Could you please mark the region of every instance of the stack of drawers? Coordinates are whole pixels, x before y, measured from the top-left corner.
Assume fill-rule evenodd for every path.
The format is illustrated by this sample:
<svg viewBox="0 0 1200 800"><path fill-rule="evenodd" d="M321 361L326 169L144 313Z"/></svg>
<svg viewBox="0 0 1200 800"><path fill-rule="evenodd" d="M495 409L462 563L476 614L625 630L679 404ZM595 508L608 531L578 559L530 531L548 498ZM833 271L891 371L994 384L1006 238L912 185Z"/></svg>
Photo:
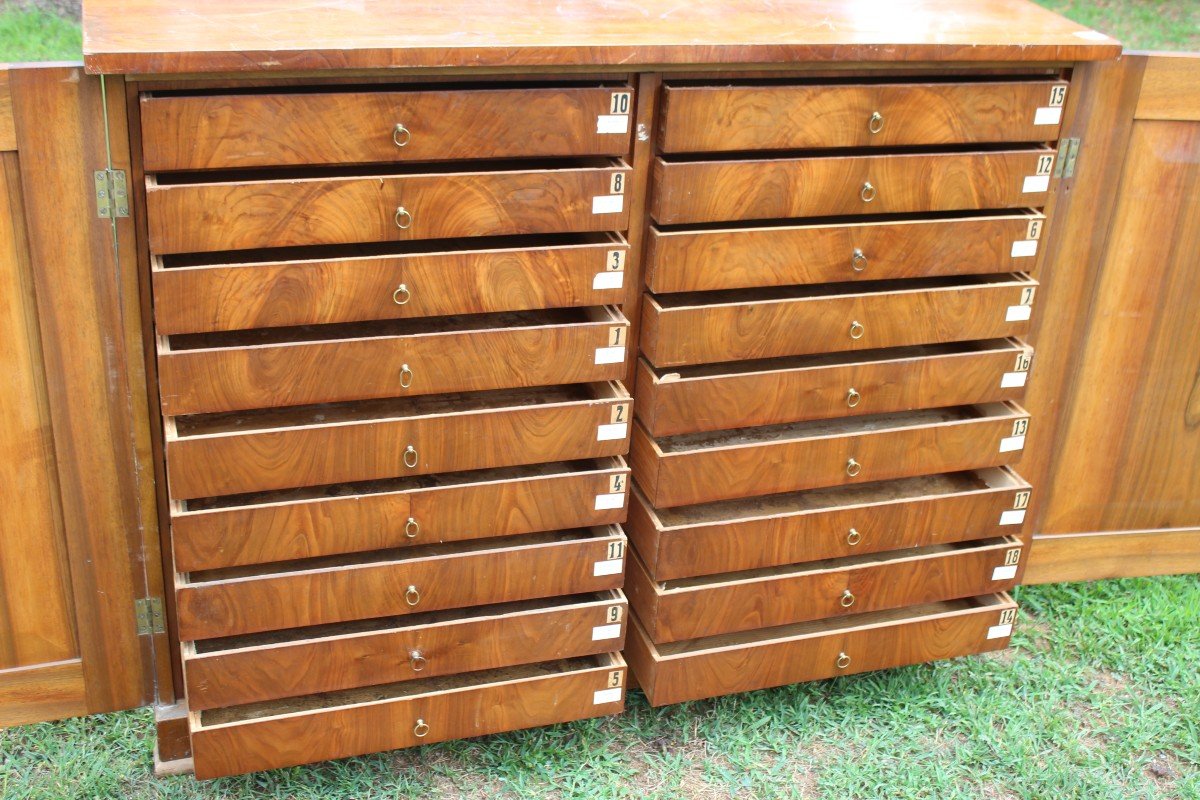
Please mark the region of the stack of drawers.
<svg viewBox="0 0 1200 800"><path fill-rule="evenodd" d="M881 82L867 78L824 81L666 82L663 92L646 264L631 462L635 486L627 528L633 545L626 588L634 615L626 653L637 680L657 705L1006 647L1017 608L1004 591L1016 585L1023 554L1021 528L1031 489L1012 468L1022 454L1029 417L1019 405L1033 357L1026 336L1037 283L1033 277L1067 84L1055 74Z"/></svg>
<svg viewBox="0 0 1200 800"><path fill-rule="evenodd" d="M623 594L630 402L624 385L629 324L616 305L623 302L632 92L626 85L591 83L272 88L152 92L140 97L146 213L178 619L196 775L204 778L608 714L624 708L626 607Z"/></svg>

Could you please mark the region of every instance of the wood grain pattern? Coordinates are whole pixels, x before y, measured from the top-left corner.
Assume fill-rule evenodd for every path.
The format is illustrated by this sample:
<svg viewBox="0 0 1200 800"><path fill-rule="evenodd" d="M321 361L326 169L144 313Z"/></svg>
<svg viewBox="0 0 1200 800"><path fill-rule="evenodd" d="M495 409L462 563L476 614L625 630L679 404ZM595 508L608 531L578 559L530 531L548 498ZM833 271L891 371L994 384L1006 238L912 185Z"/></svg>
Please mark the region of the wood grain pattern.
<svg viewBox="0 0 1200 800"><path fill-rule="evenodd" d="M14 116L12 100L9 85L9 70L0 68L0 151L16 150L17 146L13 115Z"/></svg>
<svg viewBox="0 0 1200 800"><path fill-rule="evenodd" d="M623 202L619 211L593 213L593 197L610 195L614 175L629 172L621 161L610 166L430 174L393 174L382 171L372 176L332 177L237 181L195 184L160 184L152 180L147 191L150 249L157 254L327 244L540 233L585 232L625 229L628 206ZM412 215L408 228L401 229L395 221L398 207Z"/></svg>
<svg viewBox="0 0 1200 800"><path fill-rule="evenodd" d="M1006 215L970 216L941 219L668 231L651 227L646 262L646 286L655 293L681 292L835 282L1032 271L1038 262L1036 256L1013 255L1016 242L1027 241L1032 225L1040 237L1046 217L1036 211Z"/></svg>
<svg viewBox="0 0 1200 800"><path fill-rule="evenodd" d="M87 714L85 677L81 659L76 658L53 662L46 662L33 665L0 669L0 728Z"/></svg>
<svg viewBox="0 0 1200 800"><path fill-rule="evenodd" d="M280 165L300 165L579 155L625 155L629 147L629 125L623 133L599 133L596 117L610 114L612 93L633 91L627 86L598 87L453 90L344 92L269 94L143 95L141 102L145 167L147 171L239 168ZM396 126L401 124L408 133L393 137Z"/></svg>
<svg viewBox="0 0 1200 800"><path fill-rule="evenodd" d="M576 244L531 244L526 247L498 246L486 249L265 262L219 263L163 268L161 258L152 273L156 330L161 335L375 320L617 304L624 300L624 268L618 271L622 279L612 288L596 288L597 277L614 266L626 267L630 247L623 240L602 240Z"/></svg>
<svg viewBox="0 0 1200 800"><path fill-rule="evenodd" d="M726 293L693 293L658 296L644 295L641 352L656 368L935 343L1022 336L1030 329L1028 313L1036 295L1037 281L1016 274L965 279L928 279L922 282L900 281L864 286L837 284L825 286L731 291ZM1009 314L1014 306L1020 314Z"/></svg>
<svg viewBox="0 0 1200 800"><path fill-rule="evenodd" d="M623 562L614 570L595 570L596 562L608 562L613 552L624 553L625 537L619 526L529 535L448 548L439 546L378 552L362 557L343 557L281 565L274 572L269 569L190 573L177 583L177 605L181 640L203 639L312 625L615 589L623 584Z"/></svg>
<svg viewBox="0 0 1200 800"><path fill-rule="evenodd" d="M1028 584L1191 573L1200 571L1200 528L1178 528L1138 531L1111 531L1033 536L1033 546L1022 582Z"/></svg>
<svg viewBox="0 0 1200 800"><path fill-rule="evenodd" d="M1200 121L1200 61L1194 53L1159 53L1145 59L1145 67L1135 112L1135 119L1148 119L1186 121Z"/></svg>
<svg viewBox="0 0 1200 800"><path fill-rule="evenodd" d="M663 508L806 489L855 484L917 475L1009 465L1020 459L1024 439L1005 441L1029 428L1029 415L1013 404L997 404L939 411L922 411L833 422L804 423L692 435L652 440L639 423L634 425L631 452L634 479L654 507ZM850 460L859 464L859 471L851 476Z"/></svg>
<svg viewBox="0 0 1200 800"><path fill-rule="evenodd" d="M446 613L380 620L377 624L323 628L280 641L267 636L264 644L254 637L217 642L199 649L189 644L186 665L188 705L192 711L386 683L421 680L437 676L590 655L621 649L628 605L619 591L581 599L567 598L473 609L453 615ZM616 629L612 637L594 638L595 627Z"/></svg>
<svg viewBox="0 0 1200 800"><path fill-rule="evenodd" d="M406 7L401 15L387 5L363 4L282 7L269 0L183 0L167 5L151 0L93 0L84 11L84 52L89 71L108 73L272 72L423 67L449 68L733 64L786 64L809 61L1012 61L1052 62L1116 57L1119 43L1023 0L989 0L967 4L954 0L905 0L883 8L869 0L847 0L832 6L819 0L786 0L768 5L750 0L726 0L718 6L681 6L661 0L612 0L565 7L549 0L498 3L467 0Z"/></svg>
<svg viewBox="0 0 1200 800"><path fill-rule="evenodd" d="M654 368L640 358L634 394L639 398L634 413L650 435L658 437L713 430L1021 399L1034 352L1013 339L955 345L870 351L861 355L825 356L747 362L721 367L686 368L670 372Z"/></svg>
<svg viewBox="0 0 1200 800"><path fill-rule="evenodd" d="M1023 191L1026 177L1037 175L1039 158L1051 158L1054 152L1047 149L1016 149L979 152L763 158L704 161L658 160L655 165L655 187L650 214L659 224L672 224L799 217L1012 208L1043 205L1048 191ZM876 190L872 200L865 202L862 196L868 182Z"/></svg>
<svg viewBox="0 0 1200 800"><path fill-rule="evenodd" d="M1043 142L1057 139L1058 123L1034 125L1038 107L1062 106L1067 85L1066 81L1003 81L983 83L840 84L828 85L668 85L664 91L664 114L660 131L660 149L666 153L707 152L1012 142ZM878 122L872 122L872 114L880 114Z"/></svg>
<svg viewBox="0 0 1200 800"><path fill-rule="evenodd" d="M654 509L638 489L632 494L625 531L649 575L659 581L780 566L802 562L1020 534L1031 491L1027 483L1008 469L987 470L900 480L671 509Z"/></svg>
<svg viewBox="0 0 1200 800"><path fill-rule="evenodd" d="M1017 606L1004 594L970 600L954 601L833 621L806 623L734 636L730 635L655 647L635 618L630 627L625 654L650 704L656 706L814 680L1003 649L1008 646L1009 634L989 638L989 628L1001 623ZM844 653L850 661L843 669L837 666L839 655Z"/></svg>
<svg viewBox="0 0 1200 800"><path fill-rule="evenodd" d="M317 706L309 713L293 712L283 707L275 714L217 724L204 723L206 714L192 714L192 738L197 778L204 779L513 730L619 713L624 709L624 688L610 701L596 703L597 693L614 681L622 688L627 683L625 663L619 654L609 654L584 661L571 660L562 667L530 668L478 673L448 689L409 683L331 696L341 705ZM424 738L413 733L419 719L430 725Z"/></svg>
<svg viewBox="0 0 1200 800"><path fill-rule="evenodd" d="M218 336L179 337L159 343L159 383L163 413L169 416L343 401L615 380L625 378L629 322L614 308L438 319L434 322L394 323Z"/></svg>
<svg viewBox="0 0 1200 800"><path fill-rule="evenodd" d="M173 504L171 519L175 567L182 572L363 551L459 541L622 522L626 515L629 467L618 457L594 461L534 466L340 487L340 491L288 492L256 496L239 503ZM616 494L618 502L600 503Z"/></svg>
<svg viewBox="0 0 1200 800"><path fill-rule="evenodd" d="M347 418L322 422L332 410L319 410L299 424L282 422L272 427L247 426L240 430L167 437L166 452L169 487L172 498L183 499L355 481L620 455L628 450L628 431L599 427L618 424L631 413L629 396L618 383L556 390L527 390L517 394L483 395L475 399L485 405L449 406L438 412L431 406L414 405L420 398L385 403L385 407L357 406ZM417 452L408 459L417 466L408 468L404 457L409 446ZM602 432L610 432L613 438L599 438Z"/></svg>
<svg viewBox="0 0 1200 800"><path fill-rule="evenodd" d="M819 619L826 619L1010 590L1017 582L1017 569L1023 546L1013 537L972 543L841 559L663 583L650 578L636 556L630 559L626 589L640 625L653 642L662 643L759 629Z"/></svg>

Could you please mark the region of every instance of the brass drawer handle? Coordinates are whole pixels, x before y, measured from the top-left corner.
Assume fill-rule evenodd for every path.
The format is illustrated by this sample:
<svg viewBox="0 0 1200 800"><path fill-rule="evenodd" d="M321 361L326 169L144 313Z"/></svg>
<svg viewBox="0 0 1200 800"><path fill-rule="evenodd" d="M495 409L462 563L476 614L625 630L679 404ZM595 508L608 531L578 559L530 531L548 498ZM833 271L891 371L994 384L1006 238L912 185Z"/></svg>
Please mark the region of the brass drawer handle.
<svg viewBox="0 0 1200 800"><path fill-rule="evenodd" d="M860 543L862 537L860 533L857 529L852 527L849 530L847 537L847 544L850 546L855 546Z"/></svg>
<svg viewBox="0 0 1200 800"><path fill-rule="evenodd" d="M419 522L413 517L409 517L405 525L404 531L407 538L411 539L416 538L420 530Z"/></svg>
<svg viewBox="0 0 1200 800"><path fill-rule="evenodd" d="M411 469L416 467L418 463L418 454L414 446L408 445L403 454L403 459L405 466Z"/></svg>
<svg viewBox="0 0 1200 800"><path fill-rule="evenodd" d="M397 147L404 147L411 141L411 132L401 123L397 123L393 130L393 141Z"/></svg>
<svg viewBox="0 0 1200 800"><path fill-rule="evenodd" d="M406 603L410 606L414 607L418 605L420 601L420 593L415 585L411 585L406 588L405 597Z"/></svg>
<svg viewBox="0 0 1200 800"><path fill-rule="evenodd" d="M419 650L413 650L409 653L411 669L415 672L423 671L427 663L427 659L423 656Z"/></svg>
<svg viewBox="0 0 1200 800"><path fill-rule="evenodd" d="M852 269L857 272L861 272L865 270L868 263L868 259L863 251L858 248L854 248L852 255Z"/></svg>
<svg viewBox="0 0 1200 800"><path fill-rule="evenodd" d="M868 129L871 134L878 134L883 129L884 123L883 115L877 111L874 111L868 121Z"/></svg>
<svg viewBox="0 0 1200 800"><path fill-rule="evenodd" d="M849 335L852 340L860 340L865 334L865 328L863 324L856 320L852 322L852 323L849 329Z"/></svg>
<svg viewBox="0 0 1200 800"><path fill-rule="evenodd" d="M411 292L404 283L401 283L393 293L392 298L395 304L400 305L404 305L408 303L411 298Z"/></svg>
<svg viewBox="0 0 1200 800"><path fill-rule="evenodd" d="M857 407L861 403L862 396L855 388L851 387L848 392L846 400L848 407L853 408Z"/></svg>
<svg viewBox="0 0 1200 800"><path fill-rule="evenodd" d="M850 657L845 652L840 652L836 663L837 669L846 669L850 665L851 661Z"/></svg>
<svg viewBox="0 0 1200 800"><path fill-rule="evenodd" d="M412 214L402 206L401 206L396 209L394 220L397 227L402 230L406 230L412 225Z"/></svg>
<svg viewBox="0 0 1200 800"><path fill-rule="evenodd" d="M850 458L847 463L846 470L847 475L851 477L856 477L861 473L862 465L853 458Z"/></svg>
<svg viewBox="0 0 1200 800"><path fill-rule="evenodd" d="M400 386L403 388L407 388L411 387L413 379L413 372L408 364L402 364L402 367L400 371Z"/></svg>
<svg viewBox="0 0 1200 800"><path fill-rule="evenodd" d="M418 738L424 738L430 731L429 725L422 719L418 719L413 729L414 735Z"/></svg>
<svg viewBox="0 0 1200 800"><path fill-rule="evenodd" d="M854 605L856 598L854 594L848 589L846 589L840 599L840 605L844 608L849 608Z"/></svg>
<svg viewBox="0 0 1200 800"><path fill-rule="evenodd" d="M860 192L860 197L863 202L868 203L872 202L877 197L877 190L869 181L864 183Z"/></svg>

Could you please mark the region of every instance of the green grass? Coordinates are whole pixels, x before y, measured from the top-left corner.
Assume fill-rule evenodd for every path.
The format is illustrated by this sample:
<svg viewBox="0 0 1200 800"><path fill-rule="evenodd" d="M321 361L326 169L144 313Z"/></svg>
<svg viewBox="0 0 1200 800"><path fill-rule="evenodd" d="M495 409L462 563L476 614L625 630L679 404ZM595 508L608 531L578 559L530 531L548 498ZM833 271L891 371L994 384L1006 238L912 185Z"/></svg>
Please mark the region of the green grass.
<svg viewBox="0 0 1200 800"><path fill-rule="evenodd" d="M11 10L0 11L0 61L9 62L78 60L82 58L82 34L78 23L44 11L19 11Z"/></svg>
<svg viewBox="0 0 1200 800"><path fill-rule="evenodd" d="M655 709L634 691L623 716L203 783L186 776L157 780L150 776L153 725L145 710L0 731L0 797L269 798L461 797L650 798L788 797L869 798L1116 800L1200 798L1200 576L1176 577L1024 588L1014 648L1005 652Z"/></svg>

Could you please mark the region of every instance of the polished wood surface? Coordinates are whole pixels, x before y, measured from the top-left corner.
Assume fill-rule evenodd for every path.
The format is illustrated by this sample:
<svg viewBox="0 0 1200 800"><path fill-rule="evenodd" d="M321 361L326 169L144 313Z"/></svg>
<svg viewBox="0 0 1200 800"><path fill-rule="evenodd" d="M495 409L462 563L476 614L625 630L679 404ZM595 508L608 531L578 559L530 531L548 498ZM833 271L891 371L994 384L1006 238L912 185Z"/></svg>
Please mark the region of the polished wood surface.
<svg viewBox="0 0 1200 800"><path fill-rule="evenodd" d="M1034 536L1028 567L1021 582L1028 584L1039 584L1053 582L1099 580L1114 578L1193 573L1200 572L1200 527L1185 528L1094 532Z"/></svg>
<svg viewBox="0 0 1200 800"><path fill-rule="evenodd" d="M921 282L899 281L867 285L836 284L825 286L731 291L724 293L693 293L659 296L648 294L643 299L642 353L656 368L934 343L1021 336L1029 330L1030 307L1035 303L1037 281L1017 274L962 280L931 279Z"/></svg>
<svg viewBox="0 0 1200 800"><path fill-rule="evenodd" d="M645 283L655 293L681 292L835 282L1033 271L1037 262L1038 239L1043 234L1045 218L1041 213L1030 211L1006 215L970 216L878 222L864 222L716 229L650 230Z"/></svg>
<svg viewBox="0 0 1200 800"><path fill-rule="evenodd" d="M664 115L660 132L660 149L666 153L707 152L1012 142L1042 142L1057 139L1059 125L1053 112L1043 115L1045 124L1035 124L1039 108L1061 108L1066 96L1066 81L977 82L890 84L667 86L664 93Z"/></svg>
<svg viewBox="0 0 1200 800"><path fill-rule="evenodd" d="M639 684L652 706L658 706L811 680L815 680L1007 648L1017 605L1006 595L993 595L981 598L947 602L832 621L820 621L678 643L655 646L635 618L630 626L625 653Z"/></svg>
<svg viewBox="0 0 1200 800"><path fill-rule="evenodd" d="M408 682L309 698L299 701L244 707L240 715L234 711L192 713L192 731L196 776L202 779L520 729L618 713L624 709L627 669L619 653L478 673L452 681ZM429 727L418 737L420 720Z"/></svg>
<svg viewBox="0 0 1200 800"><path fill-rule="evenodd" d="M719 5L680 6L661 0L608 0L564 5L550 0L510 0L505 3L457 0L427 6L380 3L283 7L269 0L184 0L167 4L150 0L90 0L83 16L85 60L91 72L152 74L432 67L557 67L578 65L771 64L812 61L1067 61L1115 57L1119 43L1023 0L991 0L967 4L954 0L905 0L883 7L869 0L846 0L833 5L815 0L787 0L770 4L754 0L726 0Z"/></svg>
<svg viewBox="0 0 1200 800"><path fill-rule="evenodd" d="M1031 494L1030 485L1008 469L989 469L971 473L955 473L746 499L671 509L654 509L636 487L631 497L628 521L623 525L637 554L651 576L660 581L788 565L806 561L835 558L1017 534L1021 532Z"/></svg>
<svg viewBox="0 0 1200 800"><path fill-rule="evenodd" d="M656 643L672 642L915 605L1008 590L1015 586L1023 545L1013 537L971 543L831 560L662 583L651 578L636 556L629 560L626 587L630 604L647 635Z"/></svg>
<svg viewBox="0 0 1200 800"><path fill-rule="evenodd" d="M611 166L515 169L509 171L398 175L381 172L372 176L247 180L193 184L161 184L152 180L147 192L150 249L155 253L207 252L221 250L520 234L619 230L626 227L628 206L620 197L613 202L613 210L594 211L593 197L610 195L615 175L628 173L628 167L614 160ZM400 228L398 208L408 212L406 227Z"/></svg>
<svg viewBox="0 0 1200 800"><path fill-rule="evenodd" d="M334 487L334 491L320 488L307 493L294 491L239 498L240 502L172 503L171 521L176 569L183 572L354 552L449 542L623 522L627 507L629 469L620 457L591 461L540 465Z"/></svg>
<svg viewBox="0 0 1200 800"><path fill-rule="evenodd" d="M662 508L814 488L854 484L917 475L1016 464L1023 452L1025 431L1030 427L1028 414L1011 403L933 411L922 411L845 420L813 422L680 436L654 440L635 422L630 454L635 480L653 506Z"/></svg>
<svg viewBox="0 0 1200 800"><path fill-rule="evenodd" d="M492 606L455 613L437 613L385 619L359 625L328 626L285 638L264 636L191 644L186 649L187 704L192 711L393 682L421 680L437 676L597 654L622 648L628 605L619 591L592 596Z"/></svg>
<svg viewBox="0 0 1200 800"><path fill-rule="evenodd" d="M1196 82L1200 69L1197 65L1197 53L1157 53L1145 59L1145 69L1142 79L1135 114L1136 119L1150 119L1200 122L1200 85Z"/></svg>
<svg viewBox="0 0 1200 800"><path fill-rule="evenodd" d="M341 557L269 567L187 574L178 584L177 602L181 640L201 639L312 625L615 589L623 584L625 536L618 525L599 528L537 534L479 542L467 547L451 548L435 545L398 551L378 551L367 556Z"/></svg>
<svg viewBox="0 0 1200 800"><path fill-rule="evenodd" d="M171 416L342 401L606 381L625 378L629 323L618 310L602 308L534 313L518 313L327 328L259 332L160 339L158 372L163 413Z"/></svg>
<svg viewBox="0 0 1200 800"><path fill-rule="evenodd" d="M1021 399L1033 360L1033 351L1016 340L995 340L980 343L881 350L860 354L779 359L659 371L640 358L634 392L638 399L634 412L651 436L658 437L713 430Z"/></svg>
<svg viewBox="0 0 1200 800"><path fill-rule="evenodd" d="M159 258L152 273L155 322L159 335L345 322L617 304L625 298L629 245L621 240L598 236L594 241L562 244L531 242L522 248L500 239L494 248L349 256L324 259L229 263L214 261L191 266L165 266Z"/></svg>
<svg viewBox="0 0 1200 800"><path fill-rule="evenodd" d="M8 151L17 149L13 104L9 84L9 70L0 70L0 151Z"/></svg>
<svg viewBox="0 0 1200 800"><path fill-rule="evenodd" d="M87 714L85 677L81 660L77 657L66 660L0 669L0 727L16 726Z"/></svg>
<svg viewBox="0 0 1200 800"><path fill-rule="evenodd" d="M239 168L284 165L348 164L378 162L580 155L624 155L629 147L628 107L624 132L608 133L598 130L598 117L610 115L614 92L631 92L628 86L603 87L498 89L266 94L144 95L141 102L145 167L147 171Z"/></svg>
<svg viewBox="0 0 1200 800"><path fill-rule="evenodd" d="M1015 149L969 152L765 158L695 161L659 158L655 165L655 187L651 207L652 218L661 224L672 224L815 216L1010 208L1043 205L1048 190L1026 183L1027 177L1051 176L1054 151L1046 149Z"/></svg>

